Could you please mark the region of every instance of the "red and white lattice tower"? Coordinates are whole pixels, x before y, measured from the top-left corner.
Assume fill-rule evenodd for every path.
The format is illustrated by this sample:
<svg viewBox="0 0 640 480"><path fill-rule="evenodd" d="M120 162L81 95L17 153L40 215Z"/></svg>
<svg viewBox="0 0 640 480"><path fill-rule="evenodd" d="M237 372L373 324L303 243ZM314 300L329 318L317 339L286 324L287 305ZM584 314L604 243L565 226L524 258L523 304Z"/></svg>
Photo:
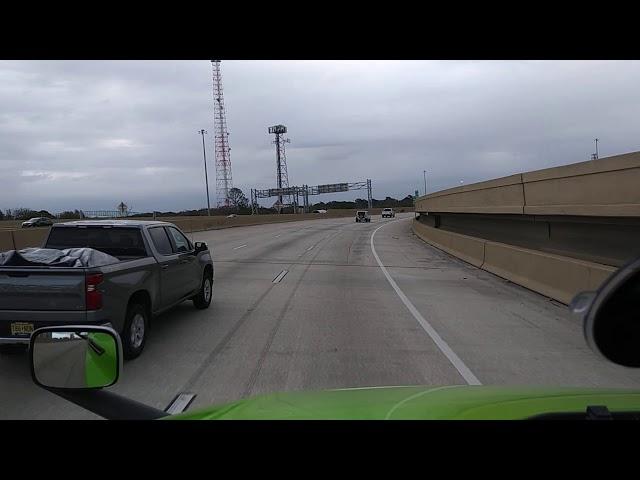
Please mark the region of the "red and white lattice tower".
<svg viewBox="0 0 640 480"><path fill-rule="evenodd" d="M213 74L214 125L214 137L216 168L216 181L217 207L230 207L229 195L229 191L233 188L230 149L228 139L229 133L227 130L226 113L224 103L222 80L220 68L220 60L212 60Z"/></svg>

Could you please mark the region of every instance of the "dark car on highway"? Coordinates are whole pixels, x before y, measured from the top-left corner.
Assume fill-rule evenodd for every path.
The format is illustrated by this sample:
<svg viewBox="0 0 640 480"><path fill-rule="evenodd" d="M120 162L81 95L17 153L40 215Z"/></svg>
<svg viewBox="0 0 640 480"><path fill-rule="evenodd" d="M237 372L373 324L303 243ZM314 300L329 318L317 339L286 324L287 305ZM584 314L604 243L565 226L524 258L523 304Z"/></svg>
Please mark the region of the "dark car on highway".
<svg viewBox="0 0 640 480"><path fill-rule="evenodd" d="M104 220L100 221L75 221L53 225L42 249L29 249L11 253L11 257L18 260L0 262L0 348L16 350L16 345L28 346L31 334L36 329L44 326L85 324L94 325L110 325L121 335L125 358L136 358L144 348L152 317L186 300L192 300L197 309L208 308L212 299L214 270L210 251L204 242L193 243L174 224L156 221ZM101 262L88 261L45 263L42 258L51 258L51 252L62 252L59 258L71 258L80 249L90 249L89 254L95 251Z"/></svg>
<svg viewBox="0 0 640 480"><path fill-rule="evenodd" d="M24 228L37 227L48 226L52 226L53 224L52 220L46 217L35 217L21 223L21 227Z"/></svg>

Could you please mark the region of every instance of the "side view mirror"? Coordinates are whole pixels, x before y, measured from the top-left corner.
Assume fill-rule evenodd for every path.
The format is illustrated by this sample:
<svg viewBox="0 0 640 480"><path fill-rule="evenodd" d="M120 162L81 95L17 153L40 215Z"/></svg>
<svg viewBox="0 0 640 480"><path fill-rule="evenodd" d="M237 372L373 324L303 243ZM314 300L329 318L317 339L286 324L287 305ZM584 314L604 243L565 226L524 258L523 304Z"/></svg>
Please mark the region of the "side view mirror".
<svg viewBox="0 0 640 480"><path fill-rule="evenodd" d="M103 389L112 385L118 381L123 365L122 347L120 337L113 328L85 325L68 326L44 327L34 331L30 340L30 362L32 378L36 384L61 397L106 419L123 420L135 420L156 419L184 411L195 395L191 394L180 394L165 411L146 405Z"/></svg>
<svg viewBox="0 0 640 480"><path fill-rule="evenodd" d="M575 296L569 307L576 314L582 317L584 334L588 345L595 351L610 361L619 365L630 367L640 367L640 257L624 266L610 276L596 292L582 292Z"/></svg>
<svg viewBox="0 0 640 480"><path fill-rule="evenodd" d="M203 251L206 251L208 248L207 244L204 242L195 242L194 247L195 245L195 253L199 253Z"/></svg>
<svg viewBox="0 0 640 480"><path fill-rule="evenodd" d="M47 389L78 390L102 389L116 383L122 370L122 345L118 335L112 328L93 326L57 326L40 328L34 331L30 340L30 361L32 377L36 384Z"/></svg>

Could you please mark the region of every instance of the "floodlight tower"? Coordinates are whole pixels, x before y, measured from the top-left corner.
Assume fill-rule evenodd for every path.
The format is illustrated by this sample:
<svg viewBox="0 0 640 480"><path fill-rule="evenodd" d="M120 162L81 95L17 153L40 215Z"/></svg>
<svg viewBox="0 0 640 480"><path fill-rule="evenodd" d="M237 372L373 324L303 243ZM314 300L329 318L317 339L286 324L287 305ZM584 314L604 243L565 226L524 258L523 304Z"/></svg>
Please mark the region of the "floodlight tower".
<svg viewBox="0 0 640 480"><path fill-rule="evenodd" d="M287 131L286 125L276 125L268 128L268 133L275 135L275 139L273 142L276 146L277 187L279 189L289 188L288 175L286 161L285 143L290 143L290 139L284 137ZM286 204L291 204L291 200L289 195L278 195L280 211L284 203L282 199L286 199Z"/></svg>
<svg viewBox="0 0 640 480"><path fill-rule="evenodd" d="M226 114L224 102L221 71L220 70L220 60L212 60L213 76L214 123L214 137L216 168L216 181L217 203L218 207L230 207L229 191L233 188L230 154L230 149L228 139L229 133L227 129Z"/></svg>

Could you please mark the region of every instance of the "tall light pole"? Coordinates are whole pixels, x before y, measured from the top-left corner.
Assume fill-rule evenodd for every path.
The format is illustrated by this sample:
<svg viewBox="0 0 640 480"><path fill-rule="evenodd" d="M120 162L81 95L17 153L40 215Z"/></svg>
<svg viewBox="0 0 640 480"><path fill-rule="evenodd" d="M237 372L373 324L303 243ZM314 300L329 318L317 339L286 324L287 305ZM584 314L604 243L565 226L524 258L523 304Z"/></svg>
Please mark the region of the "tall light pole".
<svg viewBox="0 0 640 480"><path fill-rule="evenodd" d="M598 150L598 140L596 137L595 141L596 155L596 159L600 158L599 157Z"/></svg>
<svg viewBox="0 0 640 480"><path fill-rule="evenodd" d="M210 203L208 183L207 165L206 160L206 151L205 144L204 135L208 133L206 130L202 129L197 132L202 136L203 155L204 159L205 179L206 185L207 207L207 215L210 216Z"/></svg>
<svg viewBox="0 0 640 480"><path fill-rule="evenodd" d="M427 189L426 174L426 170L423 170L424 180L424 186L425 196L427 193Z"/></svg>

